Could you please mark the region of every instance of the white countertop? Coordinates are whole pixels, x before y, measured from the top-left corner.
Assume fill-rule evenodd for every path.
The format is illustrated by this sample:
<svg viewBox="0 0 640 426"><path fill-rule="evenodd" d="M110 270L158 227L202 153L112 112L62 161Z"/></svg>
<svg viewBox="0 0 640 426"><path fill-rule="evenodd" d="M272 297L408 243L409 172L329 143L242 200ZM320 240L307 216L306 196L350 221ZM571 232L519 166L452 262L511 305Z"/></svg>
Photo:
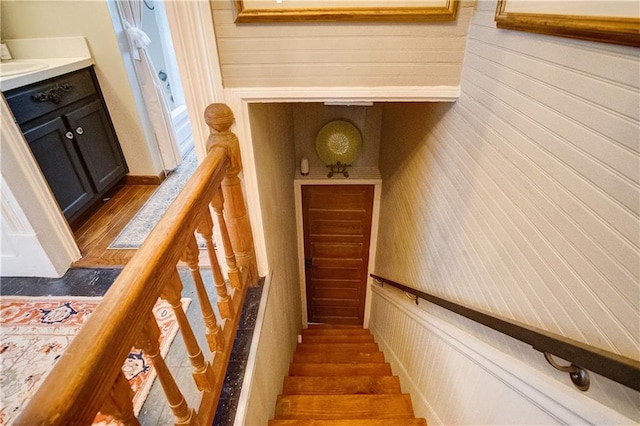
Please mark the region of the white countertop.
<svg viewBox="0 0 640 426"><path fill-rule="evenodd" d="M93 65L92 57L79 57L77 58L57 58L33 59L34 62L42 62L48 64L47 68L25 73L12 75L4 77L0 77L0 91L6 91L40 81L78 70Z"/></svg>
<svg viewBox="0 0 640 426"><path fill-rule="evenodd" d="M94 64L88 46L84 37L61 37L57 38L19 39L3 41L9 48L14 59L47 64L46 68L29 72L0 77L0 90L5 91L20 87L88 67Z"/></svg>

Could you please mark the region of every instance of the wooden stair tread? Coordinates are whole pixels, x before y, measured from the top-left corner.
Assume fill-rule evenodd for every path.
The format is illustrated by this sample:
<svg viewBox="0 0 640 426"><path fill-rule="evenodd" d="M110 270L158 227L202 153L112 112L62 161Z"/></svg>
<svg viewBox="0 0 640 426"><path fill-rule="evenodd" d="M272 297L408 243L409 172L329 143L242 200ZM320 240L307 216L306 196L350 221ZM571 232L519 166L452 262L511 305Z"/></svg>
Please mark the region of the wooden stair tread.
<svg viewBox="0 0 640 426"><path fill-rule="evenodd" d="M281 395L277 398L275 419L310 419L323 420L336 419L340 420L368 418L385 419L401 418L410 419L414 417L410 396L406 394L394 394L392 395Z"/></svg>
<svg viewBox="0 0 640 426"><path fill-rule="evenodd" d="M297 347L297 351L310 352L328 352L349 351L358 353L361 352L380 352L377 343L298 343Z"/></svg>
<svg viewBox="0 0 640 426"><path fill-rule="evenodd" d="M348 328L344 329L326 328L306 328L308 329L303 329L301 334L304 336L309 335L323 335L327 336L336 335L340 336L353 335L371 335L370 330L362 328Z"/></svg>
<svg viewBox="0 0 640 426"><path fill-rule="evenodd" d="M391 368L388 363L360 363L356 364L334 363L292 363L289 367L289 376L358 376L362 375L373 376L379 376L392 375Z"/></svg>
<svg viewBox="0 0 640 426"><path fill-rule="evenodd" d="M340 335L313 335L307 334L302 336L302 343L325 343L329 344L350 343L374 343L375 341L372 335L368 334L346 335L348 336Z"/></svg>
<svg viewBox="0 0 640 426"><path fill-rule="evenodd" d="M314 394L318 395L339 394L397 394L402 393L398 376L351 376L341 377L319 376L287 376L284 380L282 395L295 395Z"/></svg>
<svg viewBox="0 0 640 426"><path fill-rule="evenodd" d="M336 420L303 420L299 419L293 420L270 420L268 424L271 426L427 426L426 419L404 419L358 419Z"/></svg>
<svg viewBox="0 0 640 426"><path fill-rule="evenodd" d="M364 328L360 325L338 324L308 324L308 329L361 329Z"/></svg>
<svg viewBox="0 0 640 426"><path fill-rule="evenodd" d="M293 363L356 363L365 362L369 363L378 362L385 363L384 354L381 352L303 352L295 352L293 359Z"/></svg>

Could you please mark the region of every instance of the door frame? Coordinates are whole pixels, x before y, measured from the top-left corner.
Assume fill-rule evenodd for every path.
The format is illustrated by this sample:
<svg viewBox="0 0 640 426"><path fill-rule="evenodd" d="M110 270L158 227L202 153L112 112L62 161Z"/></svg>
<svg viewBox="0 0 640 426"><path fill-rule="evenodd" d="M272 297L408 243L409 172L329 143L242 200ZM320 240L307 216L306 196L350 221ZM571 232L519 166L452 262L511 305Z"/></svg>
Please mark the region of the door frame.
<svg viewBox="0 0 640 426"><path fill-rule="evenodd" d="M374 193L371 228L367 276L374 271L376 255L382 181L379 171L372 167L364 167L359 170L355 168L349 170L350 178L339 177L327 178L325 168L318 171L312 170L309 176L301 176L298 172L294 181L294 191L296 215L296 228L298 248L298 264L300 283L302 325L303 329L308 327L308 314L307 307L304 244L303 213L302 206L302 185L374 185ZM367 278L363 324L363 328L368 328L371 304L371 292L370 288L372 280Z"/></svg>

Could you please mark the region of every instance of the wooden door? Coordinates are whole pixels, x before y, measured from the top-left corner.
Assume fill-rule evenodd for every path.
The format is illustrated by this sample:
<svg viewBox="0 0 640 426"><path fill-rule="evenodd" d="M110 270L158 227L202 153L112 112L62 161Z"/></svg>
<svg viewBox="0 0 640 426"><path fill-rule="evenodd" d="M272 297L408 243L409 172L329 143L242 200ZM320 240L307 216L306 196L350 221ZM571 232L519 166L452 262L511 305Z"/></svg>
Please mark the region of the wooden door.
<svg viewBox="0 0 640 426"><path fill-rule="evenodd" d="M302 196L307 308L309 322L363 325L364 314L374 191L374 185L302 185Z"/></svg>

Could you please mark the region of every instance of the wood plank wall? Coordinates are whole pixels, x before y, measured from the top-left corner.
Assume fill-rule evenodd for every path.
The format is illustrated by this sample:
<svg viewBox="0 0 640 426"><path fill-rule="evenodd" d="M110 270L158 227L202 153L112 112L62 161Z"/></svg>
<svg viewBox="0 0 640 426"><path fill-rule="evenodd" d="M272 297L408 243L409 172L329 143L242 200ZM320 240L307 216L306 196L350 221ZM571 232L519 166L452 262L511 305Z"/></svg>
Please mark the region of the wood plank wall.
<svg viewBox="0 0 640 426"><path fill-rule="evenodd" d="M469 23L473 10L473 2L461 2L457 20L453 23L403 23L399 24L329 23L239 24L233 23L232 0L211 1L224 87L355 86L421 86L458 85Z"/></svg>
<svg viewBox="0 0 640 426"><path fill-rule="evenodd" d="M376 273L441 296L540 327L638 360L640 352L640 240L640 108L639 85L640 65L638 49L495 29L495 1L481 1L472 23L463 70L461 98L453 105L385 105L383 112L380 164L384 179ZM562 392L574 392L565 376L550 369L539 354L432 308L432 313L451 322L534 367L541 376L555 380ZM601 378L594 377L591 391L574 397L596 400L639 422L640 400L637 393ZM477 375L460 376L451 363L444 364L448 371L427 381L429 389L452 395L461 386L473 389L466 395L483 401L499 410ZM449 398L433 399L434 409L445 424L477 424L473 411L464 411ZM372 322L390 338L412 324L408 317L391 327L382 326L385 319L372 313ZM396 349L407 346L429 358L432 350L412 341L407 331L407 340L398 341ZM522 423L548 420L513 412L511 420ZM422 384L421 374L430 374L434 369L412 370ZM500 402L503 407L510 401L508 391ZM491 416L481 421L492 423Z"/></svg>

